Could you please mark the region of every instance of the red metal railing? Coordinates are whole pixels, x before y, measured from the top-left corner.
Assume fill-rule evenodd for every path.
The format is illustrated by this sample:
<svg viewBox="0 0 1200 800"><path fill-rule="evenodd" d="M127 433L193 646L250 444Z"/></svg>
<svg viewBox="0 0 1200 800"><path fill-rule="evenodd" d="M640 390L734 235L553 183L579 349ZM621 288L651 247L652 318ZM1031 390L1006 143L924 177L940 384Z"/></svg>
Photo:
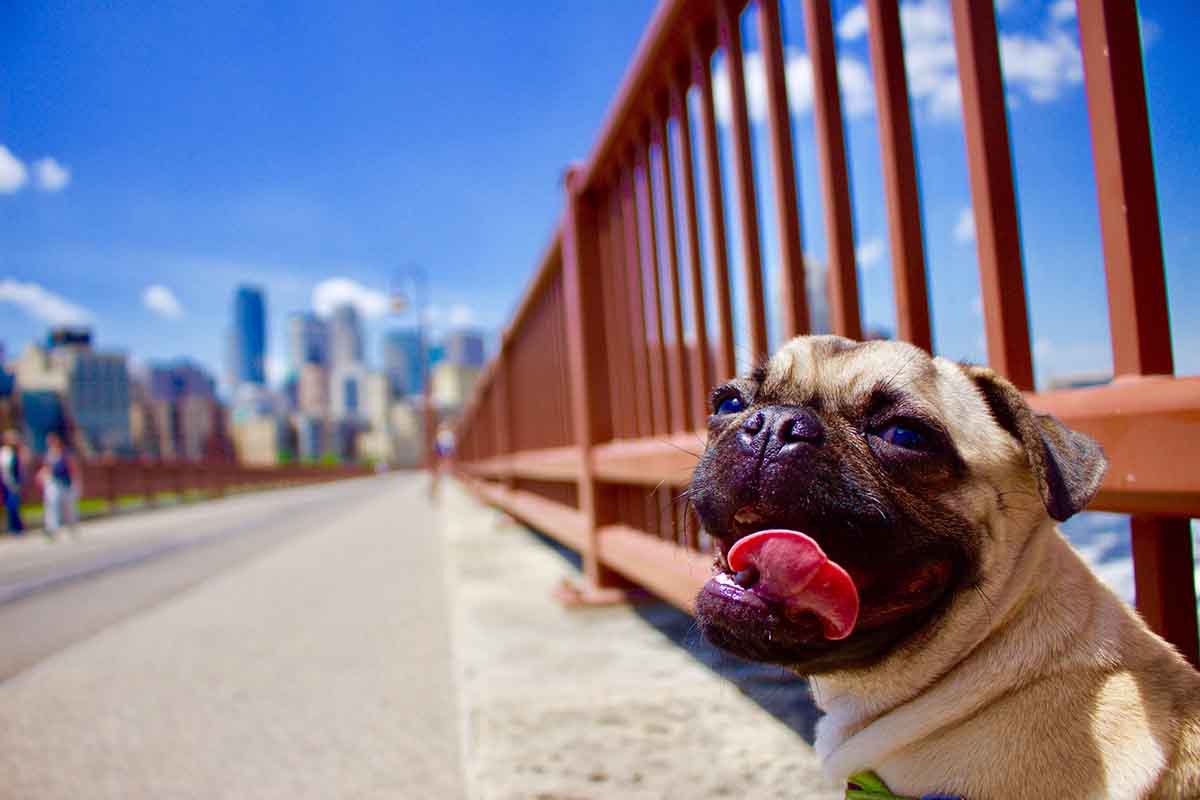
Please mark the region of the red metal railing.
<svg viewBox="0 0 1200 800"><path fill-rule="evenodd" d="M171 498L182 500L193 495L220 496L237 491L312 484L373 474L372 468L360 465L307 465L249 466L230 461L171 461L167 460L109 461L82 461L80 481L83 493L79 500L105 500L102 514L114 512L123 503L131 502L149 505ZM24 482L21 499L25 505L42 503L41 490L34 478L41 463L34 461L23 465L27 478Z"/></svg>
<svg viewBox="0 0 1200 800"><path fill-rule="evenodd" d="M726 212L732 210L741 246L743 316L754 356L767 353L767 327L740 23L746 0L664 0L651 22L588 162L568 172L564 214L554 240L459 425L458 469L481 497L581 551L589 580L603 586L617 572L687 609L710 568L703 535L667 490L686 486L702 441L709 385L734 373L735 358ZM1189 517L1200 516L1200 378L1174 378L1163 265L1136 9L1128 0L1088 0L1078 10L1099 199L1116 379L1108 387L1028 395L1033 405L1100 439L1113 465L1092 509L1131 513L1137 606L1150 624L1197 663L1197 620ZM995 18L991 2L951 0L977 242L989 363L1026 391L1034 389L1028 318ZM918 186L898 4L893 0L866 0L899 337L931 348L930 319ZM813 109L829 257L828 300L833 332L861 338L853 230L832 18L826 0L803 0L804 20L814 80ZM766 82L769 158L783 281L777 296L784 335L806 332L809 322L778 0L755 3ZM732 204L723 192L711 60L720 49L730 82ZM705 209L706 260L701 255L699 207ZM714 307L715 329L707 329L707 303ZM697 101L694 120L687 99L690 91Z"/></svg>

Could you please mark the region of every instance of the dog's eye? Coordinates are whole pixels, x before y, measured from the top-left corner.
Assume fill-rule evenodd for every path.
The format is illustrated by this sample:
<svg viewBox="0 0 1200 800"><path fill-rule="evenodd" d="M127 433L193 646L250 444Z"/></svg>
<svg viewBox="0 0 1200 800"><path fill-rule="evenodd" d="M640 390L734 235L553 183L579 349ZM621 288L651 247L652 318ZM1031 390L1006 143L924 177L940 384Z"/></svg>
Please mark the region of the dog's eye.
<svg viewBox="0 0 1200 800"><path fill-rule="evenodd" d="M717 400L714 405L714 414L720 415L725 414L737 413L744 410L745 406L744 402L740 396L735 395L727 395Z"/></svg>
<svg viewBox="0 0 1200 800"><path fill-rule="evenodd" d="M932 441L930 436L916 425L909 423L893 423L879 431L877 435L886 442L895 446L911 450L923 451L931 449Z"/></svg>

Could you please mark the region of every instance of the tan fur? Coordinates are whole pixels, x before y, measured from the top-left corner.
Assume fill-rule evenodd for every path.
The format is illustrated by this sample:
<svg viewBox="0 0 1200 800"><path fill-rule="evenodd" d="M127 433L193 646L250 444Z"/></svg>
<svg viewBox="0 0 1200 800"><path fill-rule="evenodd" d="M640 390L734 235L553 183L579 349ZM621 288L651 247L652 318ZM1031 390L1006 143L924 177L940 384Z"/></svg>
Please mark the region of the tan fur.
<svg viewBox="0 0 1200 800"><path fill-rule="evenodd" d="M970 473L949 499L961 514L984 528L981 591L962 591L936 626L869 670L828 674L812 680L816 700L826 715L818 725L816 746L830 777L839 782L860 769L874 769L896 794L915 796L934 791L957 793L971 800L1031 798L1200 798L1200 677L1171 646L1149 631L1140 618L1098 580L1057 530L1041 503L1021 446L995 422L970 376L958 365L897 342L851 343L835 337L801 337L790 342L769 363L764 385L801 403L819 395L824 402L852 404L884 379L945 423Z"/></svg>

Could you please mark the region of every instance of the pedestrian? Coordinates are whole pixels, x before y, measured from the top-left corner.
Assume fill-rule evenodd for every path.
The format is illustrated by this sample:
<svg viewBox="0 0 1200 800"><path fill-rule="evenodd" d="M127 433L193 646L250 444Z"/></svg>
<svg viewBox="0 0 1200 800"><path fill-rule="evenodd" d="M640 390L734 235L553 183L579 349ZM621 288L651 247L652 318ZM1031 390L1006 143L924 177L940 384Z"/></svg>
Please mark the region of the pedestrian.
<svg viewBox="0 0 1200 800"><path fill-rule="evenodd" d="M7 528L11 535L19 535L24 531L24 527L20 512L23 477L21 458L21 436L16 430L10 429L4 432L0 446L0 491L2 491L7 520Z"/></svg>
<svg viewBox="0 0 1200 800"><path fill-rule="evenodd" d="M68 452L61 437L57 433L51 432L46 435L47 450L44 463L39 473L39 479L42 486L44 499L44 528L47 535L52 537L62 526L66 525L77 531L78 517L77 501L80 479L80 472L74 456Z"/></svg>

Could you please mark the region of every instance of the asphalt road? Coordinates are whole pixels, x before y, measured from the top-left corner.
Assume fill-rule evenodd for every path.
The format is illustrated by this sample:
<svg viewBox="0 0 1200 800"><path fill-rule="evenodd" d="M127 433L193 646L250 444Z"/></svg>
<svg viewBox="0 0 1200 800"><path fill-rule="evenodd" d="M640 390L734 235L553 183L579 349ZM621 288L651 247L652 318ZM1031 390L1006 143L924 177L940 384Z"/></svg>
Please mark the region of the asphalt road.
<svg viewBox="0 0 1200 800"><path fill-rule="evenodd" d="M21 798L128 797L405 797L421 786L420 796L461 797L461 774L445 574L436 526L441 523L418 476L388 476L274 491L84 523L78 537L0 542L0 796Z"/></svg>

